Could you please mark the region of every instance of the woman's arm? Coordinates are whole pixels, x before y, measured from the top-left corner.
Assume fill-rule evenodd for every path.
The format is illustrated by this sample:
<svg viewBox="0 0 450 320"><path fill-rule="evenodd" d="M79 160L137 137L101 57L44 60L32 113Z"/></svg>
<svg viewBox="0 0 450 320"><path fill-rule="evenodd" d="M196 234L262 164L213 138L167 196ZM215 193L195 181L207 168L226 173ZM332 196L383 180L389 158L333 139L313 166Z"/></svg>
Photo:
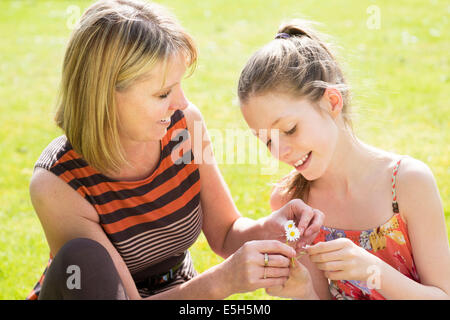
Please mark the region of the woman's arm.
<svg viewBox="0 0 450 320"><path fill-rule="evenodd" d="M52 256L55 256L59 250L67 241L77 238L88 238L96 241L105 247L111 257L123 283L127 294L130 299L139 299L140 297L131 275L125 263L100 226L98 215L93 206L89 203L66 183L51 172L41 168L37 168L32 177L30 185L30 195L33 206L39 218L47 239Z"/></svg>
<svg viewBox="0 0 450 320"><path fill-rule="evenodd" d="M295 294L290 296L291 298L312 299L316 299L325 300L329 300L331 297L329 290L329 286L328 279L324 275L323 271L319 270L313 262L311 262L308 255L303 255L298 259L301 264L309 273L312 284L315 292L314 292L308 297L303 297L302 294ZM272 190L270 201L270 205L272 210L277 210L287 203L289 199L286 195L282 195L279 188L275 186ZM297 280L297 278L291 279L291 277L287 280L291 282L291 288L296 286L302 291L305 283L300 283L295 284L293 280ZM286 296L287 293L285 293L281 290L275 294L273 290L269 290L268 293L277 295L282 294L280 295ZM288 293L291 294L293 290Z"/></svg>
<svg viewBox="0 0 450 320"><path fill-rule="evenodd" d="M105 247L111 257L129 298L134 299L141 299L133 279L125 263L102 229L99 223L98 215L93 206L57 176L46 170L37 168L33 175L30 186L31 200L43 227L50 249L51 254L55 256L59 250L67 241L77 238L88 238L96 241ZM295 250L277 241L265 241L263 242L249 242L223 262L181 285L162 293L152 296L146 299L222 299L233 293L251 291L264 287L270 287L284 283L288 276L289 257L295 256ZM262 250L273 252L281 263L271 278L262 279L263 262L260 258Z"/></svg>
<svg viewBox="0 0 450 320"><path fill-rule="evenodd" d="M184 110L190 135L194 158L198 161L201 183L201 205L204 216L203 225L203 231L211 248L219 255L225 258L234 252L246 242L251 240L266 239L283 239L284 235L283 222L297 217L301 226L307 227L310 235L318 232L323 221L323 214L319 212L314 212L300 200L298 200L266 217L261 218L255 221L241 216L233 201L231 194L220 172L214 157L211 142L201 114L197 107L191 104Z"/></svg>

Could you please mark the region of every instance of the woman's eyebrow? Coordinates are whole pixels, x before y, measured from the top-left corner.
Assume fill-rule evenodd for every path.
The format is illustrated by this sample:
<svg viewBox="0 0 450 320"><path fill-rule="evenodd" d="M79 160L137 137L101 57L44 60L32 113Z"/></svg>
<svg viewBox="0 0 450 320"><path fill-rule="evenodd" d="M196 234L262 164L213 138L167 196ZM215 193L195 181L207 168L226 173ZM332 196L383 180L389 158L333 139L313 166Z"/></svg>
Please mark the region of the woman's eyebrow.
<svg viewBox="0 0 450 320"><path fill-rule="evenodd" d="M160 93L161 92L167 91L174 87L175 86L179 84L179 82L177 82L169 86L159 89L155 94L156 95Z"/></svg>

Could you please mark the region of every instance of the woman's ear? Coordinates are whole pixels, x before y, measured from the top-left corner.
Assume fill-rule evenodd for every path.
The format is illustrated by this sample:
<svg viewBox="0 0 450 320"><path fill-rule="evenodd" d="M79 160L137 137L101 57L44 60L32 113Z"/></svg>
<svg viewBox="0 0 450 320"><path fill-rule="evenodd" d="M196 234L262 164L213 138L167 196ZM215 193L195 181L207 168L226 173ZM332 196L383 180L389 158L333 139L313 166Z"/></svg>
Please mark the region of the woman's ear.
<svg viewBox="0 0 450 320"><path fill-rule="evenodd" d="M332 88L327 88L323 96L324 102L326 102L328 111L333 118L334 119L336 119L339 114L341 113L343 106L343 99L341 94L339 90Z"/></svg>

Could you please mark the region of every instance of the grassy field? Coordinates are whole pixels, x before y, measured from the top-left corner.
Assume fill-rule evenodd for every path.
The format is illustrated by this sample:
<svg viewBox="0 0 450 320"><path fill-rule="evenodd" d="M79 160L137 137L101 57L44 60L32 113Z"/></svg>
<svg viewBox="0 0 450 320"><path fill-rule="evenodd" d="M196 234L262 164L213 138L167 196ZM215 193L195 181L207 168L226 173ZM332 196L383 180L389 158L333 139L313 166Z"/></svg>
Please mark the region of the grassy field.
<svg viewBox="0 0 450 320"><path fill-rule="evenodd" d="M247 128L242 118L236 102L236 85L240 70L252 52L273 38L281 20L293 17L304 17L321 23L319 30L332 36L334 42L339 46L341 59L353 89L356 133L363 140L375 146L402 154L408 154L427 163L435 175L444 205L447 224L450 227L449 131L450 109L448 103L450 88L450 60L449 22L450 6L447 1L404 0L398 1L377 0L337 1L290 0L276 1L245 0L241 1L217 0L203 1L165 0L160 2L169 6L198 43L200 54L198 67L193 76L185 81L184 88L190 100L200 108L210 129ZM24 299L41 275L48 257L48 249L44 234L29 199L28 186L34 163L50 141L61 134L52 121L62 59L71 24L91 1L1 0L0 6L0 159L0 265L0 299ZM274 175L262 175L258 165L234 165L220 164L221 170L230 188L237 207L246 217L257 218L269 214L269 185L291 169L282 165ZM197 270L201 272L221 261L209 248L203 235L191 250ZM229 299L273 299L262 290L250 293L233 295Z"/></svg>

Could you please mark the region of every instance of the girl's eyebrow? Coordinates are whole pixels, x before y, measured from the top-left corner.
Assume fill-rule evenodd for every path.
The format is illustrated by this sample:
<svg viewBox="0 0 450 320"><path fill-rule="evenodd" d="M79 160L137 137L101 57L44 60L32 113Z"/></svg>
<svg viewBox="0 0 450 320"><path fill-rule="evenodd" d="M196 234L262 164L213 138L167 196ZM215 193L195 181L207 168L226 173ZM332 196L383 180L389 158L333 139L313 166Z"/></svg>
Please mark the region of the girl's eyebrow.
<svg viewBox="0 0 450 320"><path fill-rule="evenodd" d="M275 126L282 118L283 120L283 117L281 117L279 118L272 123L271 128ZM255 133L257 137L259 137L258 133L255 129Z"/></svg>
<svg viewBox="0 0 450 320"><path fill-rule="evenodd" d="M271 126L272 127L276 125L282 118L279 118L273 122Z"/></svg>

